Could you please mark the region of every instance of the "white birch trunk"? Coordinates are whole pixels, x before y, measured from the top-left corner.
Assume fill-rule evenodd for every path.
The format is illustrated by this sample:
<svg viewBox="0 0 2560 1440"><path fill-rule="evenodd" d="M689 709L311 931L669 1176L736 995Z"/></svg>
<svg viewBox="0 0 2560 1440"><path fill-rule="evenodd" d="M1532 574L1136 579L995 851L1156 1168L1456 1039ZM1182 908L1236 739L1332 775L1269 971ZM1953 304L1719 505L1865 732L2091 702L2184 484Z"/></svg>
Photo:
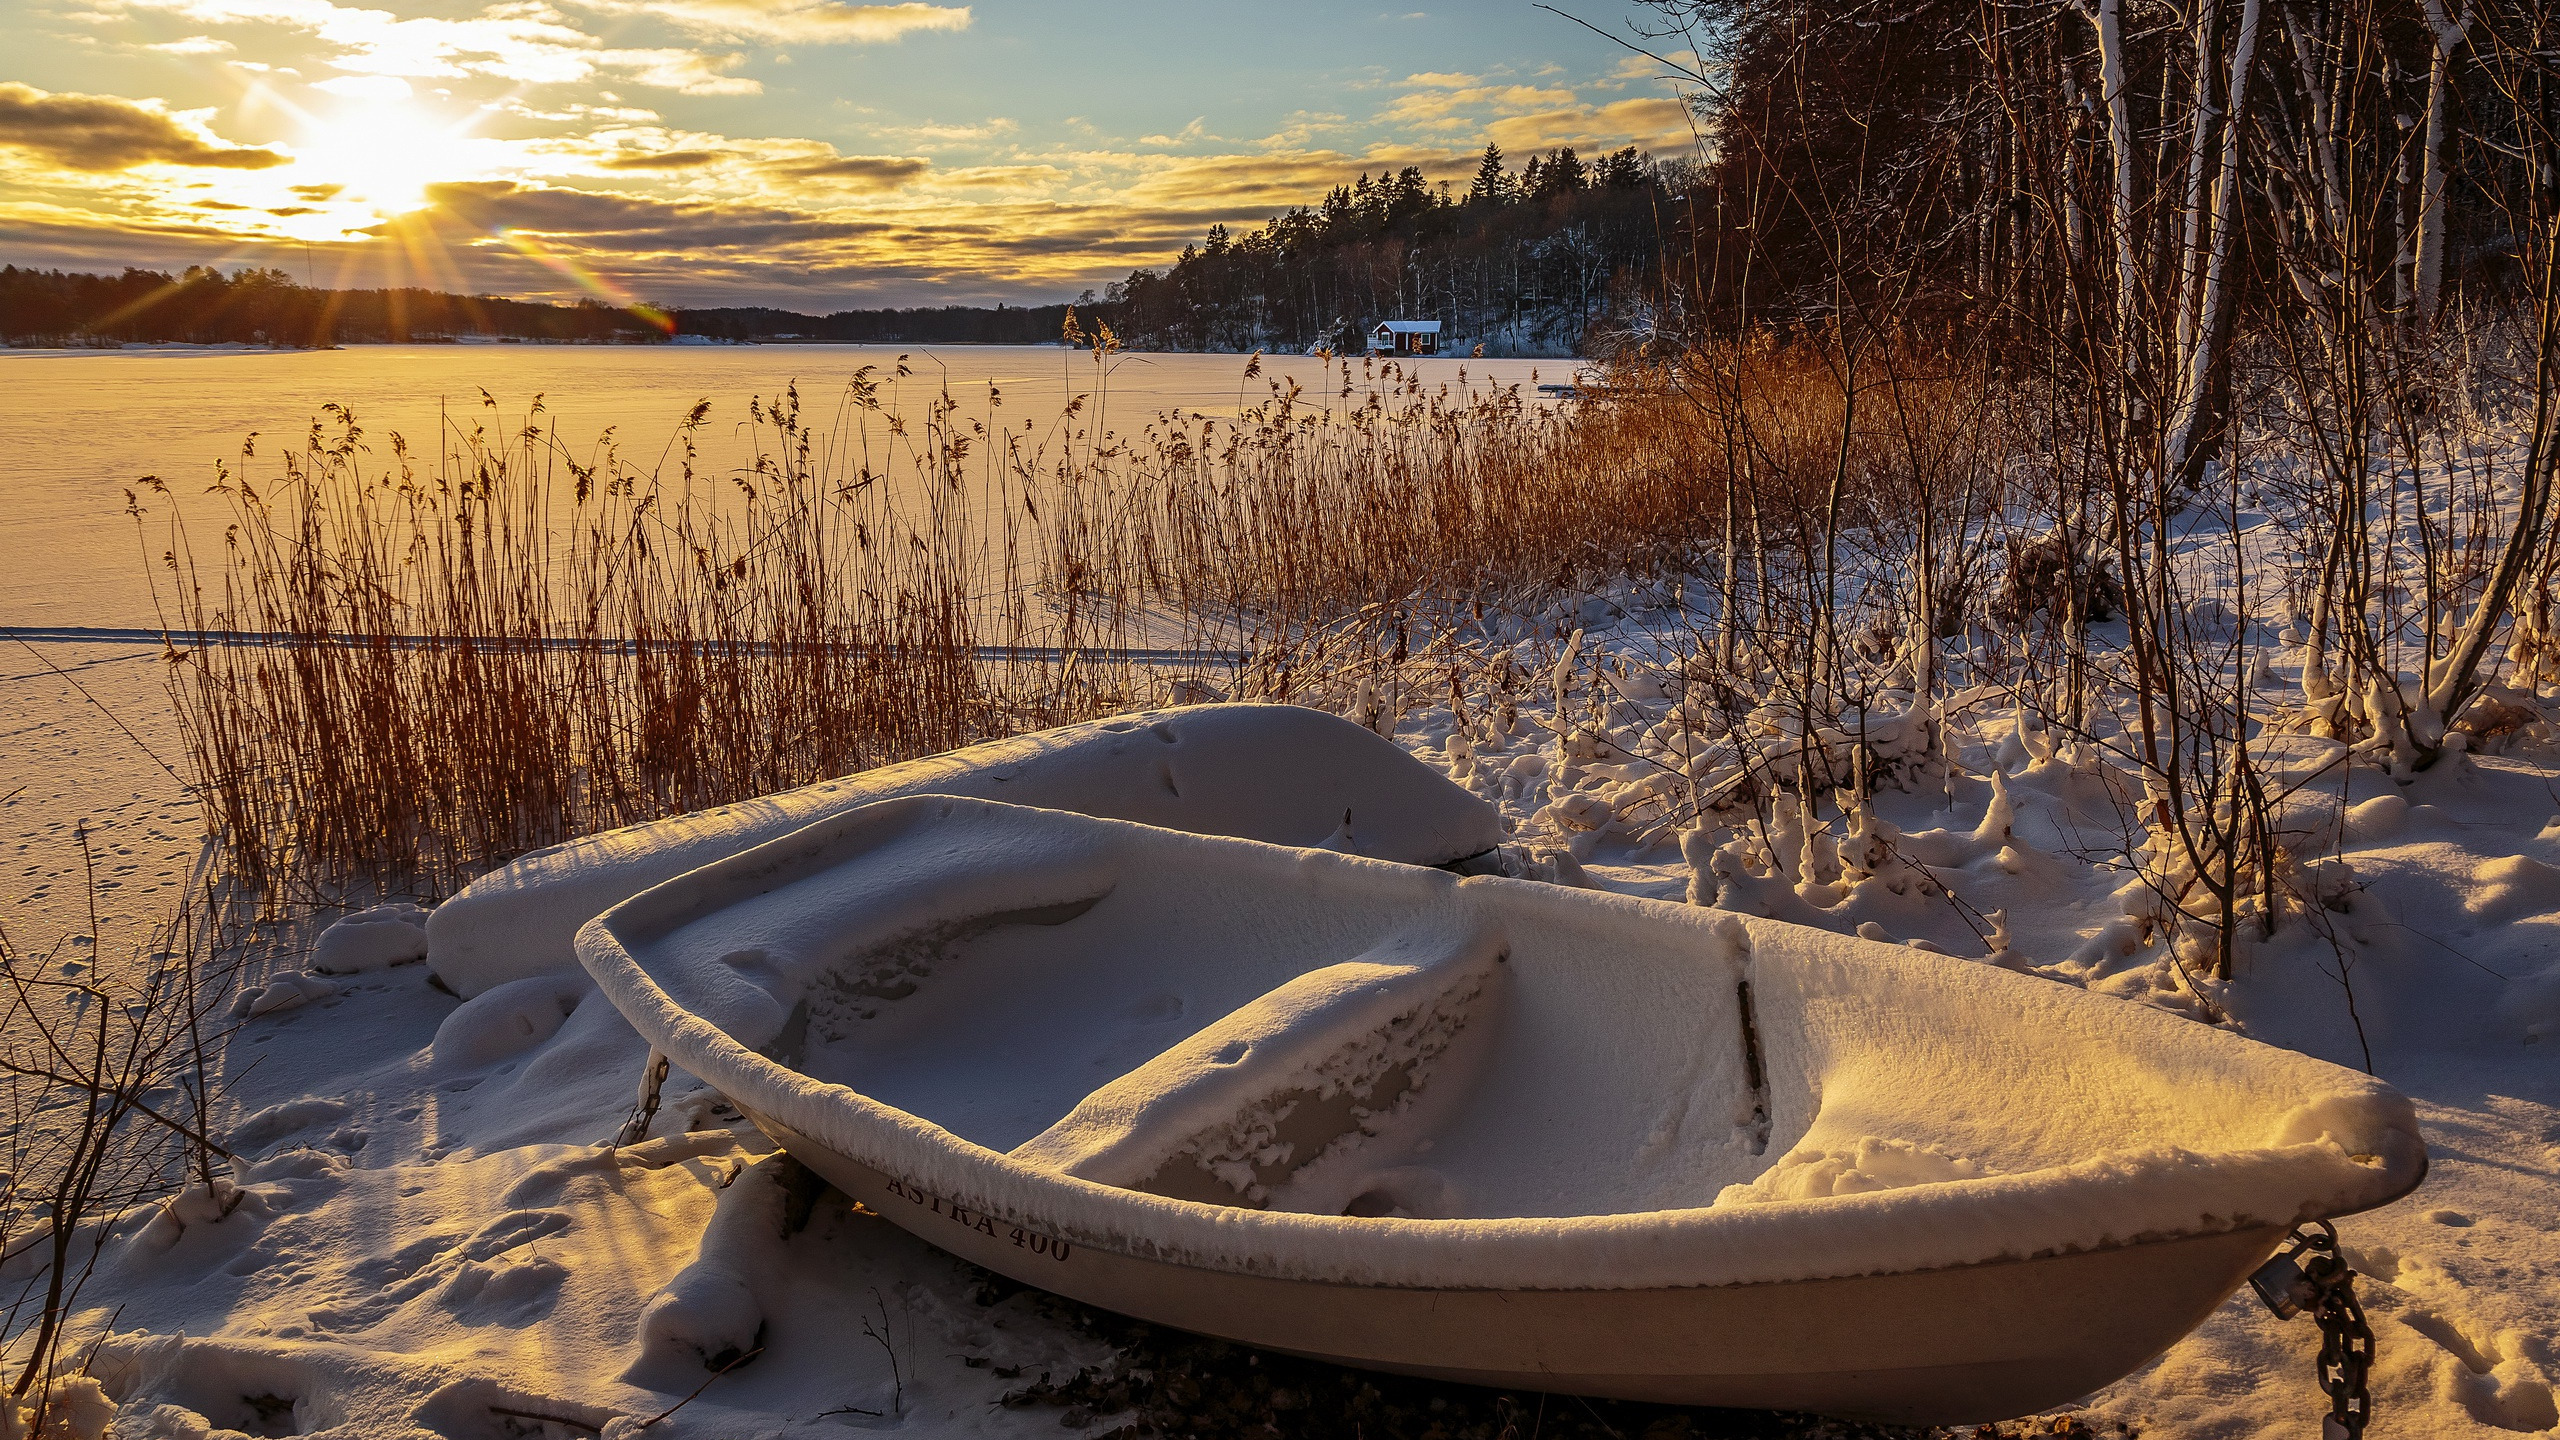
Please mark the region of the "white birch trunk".
<svg viewBox="0 0 2560 1440"><path fill-rule="evenodd" d="M2099 0L2094 15L2101 63L2101 100L2105 111L2114 176L2111 227L2117 270L2118 345L2128 346L2127 363L2133 360L2130 348L2136 329L2136 308L2140 302L2139 267L2135 251L2134 216L2137 168L2129 92L2129 80L2122 34L2122 0Z"/></svg>
<svg viewBox="0 0 2560 1440"><path fill-rule="evenodd" d="M2333 243L2346 229L2345 203L2336 165L2333 121L2328 90L2324 82L2328 72L2314 57L2312 42L2297 11L2288 4L2286 11L2286 29L2294 50L2312 126L2314 173L2320 188L2321 208L2320 219Z"/></svg>
<svg viewBox="0 0 2560 1440"><path fill-rule="evenodd" d="M2213 98L2213 65L2218 55L2220 0L2204 0L2195 25L2193 111L2183 201L2183 223L2177 272L2176 346L2182 354L2192 348L2202 280L2201 269L2208 152L2216 110Z"/></svg>
<svg viewBox="0 0 2560 1440"><path fill-rule="evenodd" d="M2075 272L2083 256L2086 224L2079 196L2078 146L2067 134L2063 152L2063 198L2065 213L2065 240L2068 266ZM2087 108L2072 65L2068 61L2062 66L2061 84L2067 108L2073 113L2072 130L2087 115Z"/></svg>
<svg viewBox="0 0 2560 1440"><path fill-rule="evenodd" d="M2200 427L2216 362L2216 344L2229 291L2228 272L2240 223L2242 152L2248 91L2254 66L2262 13L2262 0L2245 0L2232 58L2222 121L2222 145L2195 332L2182 357L2179 396L2171 426L2165 461L2173 478L2183 470Z"/></svg>
<svg viewBox="0 0 2560 1440"><path fill-rule="evenodd" d="M2425 17L2434 41L2430 65L2413 279L2415 315L2422 324L2434 321L2440 306L2446 235L2446 174L2443 154L2451 60L2465 41L2471 18L2467 6L2457 15L2448 16L2442 0L2423 0Z"/></svg>

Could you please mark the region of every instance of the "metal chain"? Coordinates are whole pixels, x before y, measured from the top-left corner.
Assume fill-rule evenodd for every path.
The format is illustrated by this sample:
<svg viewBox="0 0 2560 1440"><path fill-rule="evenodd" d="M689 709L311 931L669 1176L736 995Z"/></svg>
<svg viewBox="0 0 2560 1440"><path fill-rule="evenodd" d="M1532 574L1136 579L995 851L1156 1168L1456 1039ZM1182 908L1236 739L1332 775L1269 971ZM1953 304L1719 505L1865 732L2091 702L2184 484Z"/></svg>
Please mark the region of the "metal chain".
<svg viewBox="0 0 2560 1440"><path fill-rule="evenodd" d="M2331 1403L2322 1423L2323 1440L2360 1440L2373 1413L2367 1382L2375 1353L2375 1339L2353 1290L2354 1271L2343 1261L2334 1228L2322 1220L2295 1229L2284 1248L2249 1278L2266 1306L2282 1320L2309 1310L2323 1334L2317 1361L2318 1382Z"/></svg>
<svg viewBox="0 0 2560 1440"><path fill-rule="evenodd" d="M2331 1400L2331 1410L2323 1425L2323 1440L2359 1440L2371 1418L2371 1401L2366 1382L2375 1355L2375 1339L2353 1290L2354 1272L2332 1253L2324 1261L2335 1270L2333 1277L2315 1278L2322 1290L2312 1313L2324 1336L2317 1361L2320 1384ZM2322 1262L2316 1260L2310 1269L2318 1269Z"/></svg>

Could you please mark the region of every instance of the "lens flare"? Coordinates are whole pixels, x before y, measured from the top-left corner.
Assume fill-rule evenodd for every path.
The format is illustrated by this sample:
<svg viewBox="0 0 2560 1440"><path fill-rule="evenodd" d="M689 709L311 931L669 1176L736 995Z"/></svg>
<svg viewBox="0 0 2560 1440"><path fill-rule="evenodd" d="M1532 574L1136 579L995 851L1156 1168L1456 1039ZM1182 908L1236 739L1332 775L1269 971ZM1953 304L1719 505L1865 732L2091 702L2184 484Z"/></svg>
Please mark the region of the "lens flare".
<svg viewBox="0 0 2560 1440"><path fill-rule="evenodd" d="M674 321L666 312L638 301L612 280L598 274L572 257L557 252L539 236L522 230L506 229L497 232L497 238L518 252L572 281L603 302L631 314L665 333L673 333Z"/></svg>

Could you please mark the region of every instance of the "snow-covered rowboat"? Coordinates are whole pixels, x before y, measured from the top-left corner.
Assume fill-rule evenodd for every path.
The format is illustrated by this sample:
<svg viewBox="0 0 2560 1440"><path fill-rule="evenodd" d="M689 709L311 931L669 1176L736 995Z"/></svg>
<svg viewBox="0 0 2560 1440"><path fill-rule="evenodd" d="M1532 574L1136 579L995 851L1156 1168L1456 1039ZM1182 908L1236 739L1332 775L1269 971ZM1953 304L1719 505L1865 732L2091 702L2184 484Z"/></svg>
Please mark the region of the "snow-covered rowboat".
<svg viewBox="0 0 2560 1440"><path fill-rule="evenodd" d="M580 958L651 1045L728 1096L803 1162L888 1219L977 1264L1072 1298L1173 1326L1356 1366L1548 1391L1940 1422L1995 1419L2066 1401L2127 1373L2201 1321L2300 1221L2372 1208L2414 1187L2426 1164L2410 1105L2374 1080L2155 1010L1982 964L1705 910L957 798L912 797L841 814L655 887L587 925Z"/></svg>

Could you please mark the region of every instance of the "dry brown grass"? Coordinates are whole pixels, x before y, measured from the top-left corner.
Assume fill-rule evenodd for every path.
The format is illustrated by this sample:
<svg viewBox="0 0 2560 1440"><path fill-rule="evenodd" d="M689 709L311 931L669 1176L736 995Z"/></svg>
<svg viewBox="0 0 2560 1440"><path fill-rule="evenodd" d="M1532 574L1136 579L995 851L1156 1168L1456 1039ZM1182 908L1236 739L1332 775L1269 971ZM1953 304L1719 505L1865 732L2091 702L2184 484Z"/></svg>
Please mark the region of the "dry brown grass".
<svg viewBox="0 0 2560 1440"><path fill-rule="evenodd" d="M174 692L206 817L242 879L272 893L293 880L442 892L503 859L568 836L751 796L1124 702L1125 672L1038 656L990 658L980 647L1026 644L1046 615L984 604L973 583L1023 569L1011 510L973 514L967 431L943 398L911 430L867 374L854 385L845 426L814 435L794 393L754 408L758 452L752 468L720 478L695 472L691 416L659 466L638 471L607 442L581 457L533 412L518 426L449 424L440 455L424 462L394 436L381 459L355 419L337 409L266 469L251 451L217 482L232 512L218 548L171 521L159 573Z"/></svg>
<svg viewBox="0 0 2560 1440"><path fill-rule="evenodd" d="M471 422L449 421L432 459L334 409L285 454L243 456L216 481L232 512L218 547L157 513L165 486L133 508L153 541L177 703L207 820L242 879L262 890L446 892L495 863L568 836L735 800L961 744L1185 693L1174 670L1123 654L1129 644L1253 655L1222 687L1234 695L1303 696L1321 672L1403 659L1405 621L1639 576L1697 573L1747 509L1764 588L1787 547L1838 457L1839 390L1764 345L1678 371L1621 369L1605 396L1570 405L1428 383L1406 367L1339 361L1320 395L1278 384L1234 417L1163 417L1124 438L1085 418L1108 397L1109 346L1095 351L1092 390L1045 429L1004 422L1000 396L901 403L898 372L858 376L822 428L804 419L797 392L753 406L754 462L729 476L697 471L693 414L646 470L605 441L580 452L533 410L507 424L492 400ZM1862 517L1891 508L1897 439L1882 406L1852 433Z"/></svg>

